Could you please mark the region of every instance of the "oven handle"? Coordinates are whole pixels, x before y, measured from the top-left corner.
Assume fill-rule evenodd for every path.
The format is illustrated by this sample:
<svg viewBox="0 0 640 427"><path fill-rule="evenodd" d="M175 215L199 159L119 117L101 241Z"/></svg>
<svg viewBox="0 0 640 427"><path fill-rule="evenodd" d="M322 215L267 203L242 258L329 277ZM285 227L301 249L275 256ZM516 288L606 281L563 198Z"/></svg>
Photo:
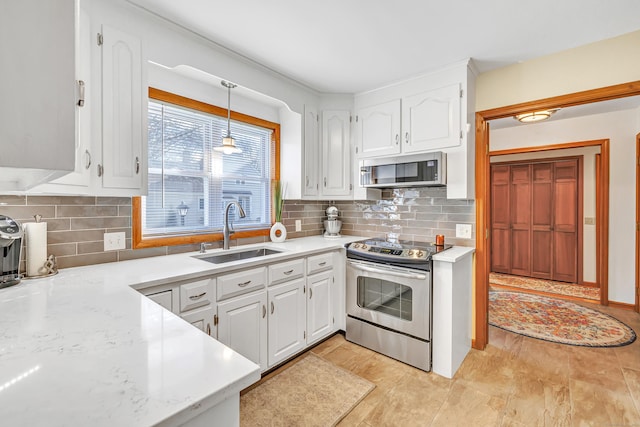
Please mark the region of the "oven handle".
<svg viewBox="0 0 640 427"><path fill-rule="evenodd" d="M385 268L381 267L374 267L367 264L360 263L355 261L348 261L349 264L358 269L369 272L382 274L389 275L406 278L413 279L423 280L427 278L427 276L423 274L417 273L409 273Z"/></svg>

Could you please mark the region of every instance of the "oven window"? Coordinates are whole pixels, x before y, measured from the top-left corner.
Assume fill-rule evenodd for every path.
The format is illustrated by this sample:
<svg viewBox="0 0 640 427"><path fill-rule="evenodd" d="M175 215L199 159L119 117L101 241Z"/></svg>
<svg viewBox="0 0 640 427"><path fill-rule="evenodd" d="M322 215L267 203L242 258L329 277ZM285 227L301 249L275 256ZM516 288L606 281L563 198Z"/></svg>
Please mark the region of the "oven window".
<svg viewBox="0 0 640 427"><path fill-rule="evenodd" d="M357 279L357 303L359 307L389 315L403 320L412 321L412 290L410 287L397 283L381 279L359 276Z"/></svg>

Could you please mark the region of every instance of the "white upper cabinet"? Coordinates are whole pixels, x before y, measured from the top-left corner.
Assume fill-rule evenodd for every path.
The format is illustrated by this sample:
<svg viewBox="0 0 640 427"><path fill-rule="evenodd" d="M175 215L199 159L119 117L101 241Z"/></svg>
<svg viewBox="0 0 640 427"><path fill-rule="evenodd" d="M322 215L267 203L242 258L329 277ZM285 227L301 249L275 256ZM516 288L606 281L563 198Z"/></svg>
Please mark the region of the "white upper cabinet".
<svg viewBox="0 0 640 427"><path fill-rule="evenodd" d="M322 171L321 196L351 196L351 167L350 144L350 111L322 111L322 127L321 131L322 139L321 149L322 153Z"/></svg>
<svg viewBox="0 0 640 427"><path fill-rule="evenodd" d="M400 153L401 146L400 141L401 138L400 133L400 100L399 99L362 109L357 112L356 121L357 137L356 154L360 157L375 157Z"/></svg>
<svg viewBox="0 0 640 427"><path fill-rule="evenodd" d="M143 153L146 148L145 139L146 131L146 115L143 91L141 43L138 38L104 24L101 31L102 70L102 161L98 168L98 174L102 179L102 187L110 189L128 189L141 190L143 181L144 160Z"/></svg>
<svg viewBox="0 0 640 427"><path fill-rule="evenodd" d="M403 152L410 153L431 151L460 145L462 139L461 130L461 93L460 84L455 84L407 97L402 99L402 128Z"/></svg>
<svg viewBox="0 0 640 427"><path fill-rule="evenodd" d="M76 68L76 32L78 28L78 6L75 0L44 1L38 0L22 0L18 1L3 1L0 7L0 67L2 74L0 80L0 171L0 191L24 190L68 173L74 170L74 154L77 128L76 123L78 91Z"/></svg>
<svg viewBox="0 0 640 427"><path fill-rule="evenodd" d="M319 144L319 117L316 109L309 106L305 106L304 115L304 153L303 196L317 196L319 193L319 162L320 155Z"/></svg>
<svg viewBox="0 0 640 427"><path fill-rule="evenodd" d="M356 150L358 158L372 158L413 153L427 152L460 145L462 139L461 130L461 91L460 84L453 84L444 87L419 93L372 106L359 109L356 116L357 131Z"/></svg>

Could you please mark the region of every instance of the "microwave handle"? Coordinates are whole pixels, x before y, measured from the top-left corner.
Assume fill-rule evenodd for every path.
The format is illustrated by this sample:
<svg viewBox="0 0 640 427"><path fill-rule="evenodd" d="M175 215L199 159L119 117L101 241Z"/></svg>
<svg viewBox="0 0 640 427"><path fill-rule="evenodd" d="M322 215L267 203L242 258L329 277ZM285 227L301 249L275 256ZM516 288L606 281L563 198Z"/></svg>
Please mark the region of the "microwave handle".
<svg viewBox="0 0 640 427"><path fill-rule="evenodd" d="M394 276L405 278L423 280L427 278L427 276L423 274L415 273L410 273L402 272L381 267L375 267L357 262L353 261L348 261L349 265L361 270L369 272Z"/></svg>

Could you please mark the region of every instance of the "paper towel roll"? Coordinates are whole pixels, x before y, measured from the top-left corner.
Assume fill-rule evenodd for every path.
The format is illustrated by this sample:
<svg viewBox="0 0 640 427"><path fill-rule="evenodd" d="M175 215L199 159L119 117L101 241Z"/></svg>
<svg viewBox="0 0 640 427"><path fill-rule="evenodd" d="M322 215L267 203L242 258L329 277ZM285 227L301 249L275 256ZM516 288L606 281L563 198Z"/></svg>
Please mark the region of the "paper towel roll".
<svg viewBox="0 0 640 427"><path fill-rule="evenodd" d="M28 277L39 276L46 273L44 265L47 260L47 222L32 222L30 223L24 223L25 236L26 242L26 269Z"/></svg>

